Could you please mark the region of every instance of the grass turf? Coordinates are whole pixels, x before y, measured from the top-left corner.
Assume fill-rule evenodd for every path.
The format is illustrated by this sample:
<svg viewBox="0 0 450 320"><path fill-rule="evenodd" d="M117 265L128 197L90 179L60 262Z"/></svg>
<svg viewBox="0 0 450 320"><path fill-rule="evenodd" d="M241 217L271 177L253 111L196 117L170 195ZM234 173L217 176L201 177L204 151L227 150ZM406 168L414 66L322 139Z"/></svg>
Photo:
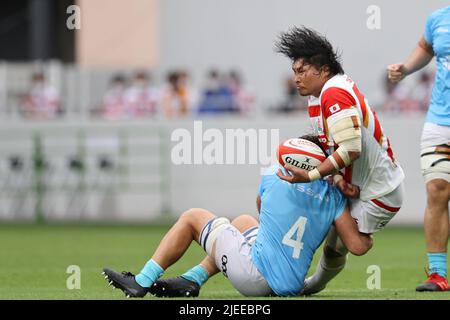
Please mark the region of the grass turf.
<svg viewBox="0 0 450 320"><path fill-rule="evenodd" d="M123 226L43 225L0 225L0 289L0 299L125 299L120 290L111 290L101 275L102 267L109 266L119 271L124 270L138 272L154 251L168 227L144 226ZM450 293L415 293L415 286L425 279L423 268L426 264L425 245L422 228L389 228L375 235L374 247L363 257L350 256L346 268L322 293L309 297L299 297L294 299L450 299ZM220 273L209 280L200 293L200 299L244 299ZM203 252L198 245L194 243L184 257L165 272L165 277L178 275L196 264L203 256ZM78 265L81 269L81 289L69 290L66 286L67 278L71 275L65 272L70 265ZM380 266L381 273L381 289L368 290L366 283L371 274L367 273L367 268L372 265ZM314 271L321 248L314 257L310 272ZM148 295L146 299L156 299Z"/></svg>

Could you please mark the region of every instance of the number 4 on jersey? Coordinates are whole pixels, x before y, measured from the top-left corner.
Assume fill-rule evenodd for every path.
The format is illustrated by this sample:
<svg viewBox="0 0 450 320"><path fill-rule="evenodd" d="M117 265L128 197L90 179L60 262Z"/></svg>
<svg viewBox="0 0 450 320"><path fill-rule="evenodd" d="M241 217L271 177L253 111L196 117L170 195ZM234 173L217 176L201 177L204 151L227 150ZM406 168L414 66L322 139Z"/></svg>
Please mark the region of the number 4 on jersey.
<svg viewBox="0 0 450 320"><path fill-rule="evenodd" d="M292 256L295 259L299 259L301 250L302 250L303 246L303 242L301 242L305 229L306 224L308 219L304 217L300 217L292 226L283 238L282 243L286 245L294 248ZM293 239L294 234L296 234L296 239Z"/></svg>

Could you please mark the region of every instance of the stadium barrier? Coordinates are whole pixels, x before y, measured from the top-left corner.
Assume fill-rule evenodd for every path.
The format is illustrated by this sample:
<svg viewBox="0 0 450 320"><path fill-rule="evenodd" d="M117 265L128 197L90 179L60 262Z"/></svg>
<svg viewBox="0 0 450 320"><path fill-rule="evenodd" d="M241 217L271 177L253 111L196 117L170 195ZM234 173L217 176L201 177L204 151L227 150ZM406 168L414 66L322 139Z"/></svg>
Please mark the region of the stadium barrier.
<svg viewBox="0 0 450 320"><path fill-rule="evenodd" d="M41 123L37 122L2 126L0 130L1 175L3 183L0 193L0 219L8 221L133 221L159 219L169 211L168 197L168 166L162 160L167 152L167 145L160 142L165 135L163 127L156 125L149 126L136 124L130 125L103 123Z"/></svg>
<svg viewBox="0 0 450 320"><path fill-rule="evenodd" d="M205 207L217 215L232 218L241 214L257 214L255 203L262 168L267 167L268 163L261 163L261 154L276 147L278 142L270 141L270 129L278 131L279 140L298 136L309 131L309 121L305 115L250 119L228 117L218 117L204 118L200 123L193 119L111 122L97 121L13 122L5 123L0 130L0 173L2 182L0 194L0 220L5 221L56 221L139 222L160 223L173 219L190 207ZM422 116L396 117L380 114L379 118L392 144L395 155L406 172L405 186L406 190L404 205L391 224L422 224L425 205L425 187L420 173L419 148L420 135L424 120ZM211 128L223 140L218 144L225 148L228 131L240 129L254 134L258 145L256 149L249 136L244 136L243 149L235 149L231 164L220 164L209 159L194 159L196 151L202 158L211 142L205 134ZM186 151L190 158L190 163L179 163L175 149L179 142L175 134L179 128L190 135L188 143L191 149ZM249 163L252 153L259 152L253 164ZM220 153L226 158L228 150L223 149ZM198 133L198 123L202 130ZM266 135L260 135L265 130Z"/></svg>

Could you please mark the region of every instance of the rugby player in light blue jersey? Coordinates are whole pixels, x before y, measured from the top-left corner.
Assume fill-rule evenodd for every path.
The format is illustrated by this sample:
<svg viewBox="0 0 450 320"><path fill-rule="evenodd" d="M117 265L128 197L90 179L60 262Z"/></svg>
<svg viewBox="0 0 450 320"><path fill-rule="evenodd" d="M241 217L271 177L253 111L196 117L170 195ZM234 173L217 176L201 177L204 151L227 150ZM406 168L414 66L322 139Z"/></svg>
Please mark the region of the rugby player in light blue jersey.
<svg viewBox="0 0 450 320"><path fill-rule="evenodd" d="M105 267L104 273L110 284L124 291L128 297L143 297L148 291L157 296L197 296L200 288L211 276L221 271L241 294L248 296L295 296L300 294L303 288L305 278L316 250L322 243L331 227L335 227L340 239L348 250L356 255L361 255L368 251L372 245L372 238L368 235L359 232L356 223L350 214L346 199L338 189L322 179L307 183L290 183L282 180L276 175L281 166L275 166L270 168L262 178L257 202L259 211L259 223L254 217L247 215L240 216L231 222L227 219L218 217L204 209L191 209L183 213L161 242L156 251L139 274L135 276L129 272L119 273ZM158 280L166 269L173 264L185 253L192 241L197 241L207 253L208 257L180 277ZM304 137L320 146L318 139L312 136Z"/></svg>
<svg viewBox="0 0 450 320"><path fill-rule="evenodd" d="M450 291L450 286L447 279L447 249L450 231L449 215L450 187L450 5L432 13L427 20L424 33L416 47L405 62L388 66L388 76L391 81L398 82L408 75L426 66L436 56L436 75L430 103L421 138L421 167L427 191L427 205L424 218L424 226L426 239L429 268L428 281L416 287L416 291Z"/></svg>

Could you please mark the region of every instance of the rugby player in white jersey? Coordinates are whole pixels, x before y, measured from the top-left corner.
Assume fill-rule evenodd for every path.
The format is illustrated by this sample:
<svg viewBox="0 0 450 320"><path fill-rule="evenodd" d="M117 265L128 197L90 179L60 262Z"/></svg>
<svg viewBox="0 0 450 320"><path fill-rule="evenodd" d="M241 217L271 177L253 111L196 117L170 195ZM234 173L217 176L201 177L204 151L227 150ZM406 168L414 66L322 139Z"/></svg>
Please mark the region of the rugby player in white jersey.
<svg viewBox="0 0 450 320"><path fill-rule="evenodd" d="M310 96L308 111L313 128L323 146L327 149L330 156L314 170L308 172L292 166L288 167L290 174L277 173L280 178L292 183L308 182L332 175L335 182L344 194L351 198L350 208L352 217L357 221L359 232L366 234L372 234L384 228L400 209L403 199L403 186L404 174L401 167L394 157L389 140L385 134L375 113L350 77L344 73L337 54L327 39L313 30L303 27L295 27L281 35L277 47L278 51L291 59L297 90L301 96ZM305 283L304 294L313 294L325 288L326 284L344 268L347 256L347 250L333 227L328 234L323 254L315 272Z"/></svg>

